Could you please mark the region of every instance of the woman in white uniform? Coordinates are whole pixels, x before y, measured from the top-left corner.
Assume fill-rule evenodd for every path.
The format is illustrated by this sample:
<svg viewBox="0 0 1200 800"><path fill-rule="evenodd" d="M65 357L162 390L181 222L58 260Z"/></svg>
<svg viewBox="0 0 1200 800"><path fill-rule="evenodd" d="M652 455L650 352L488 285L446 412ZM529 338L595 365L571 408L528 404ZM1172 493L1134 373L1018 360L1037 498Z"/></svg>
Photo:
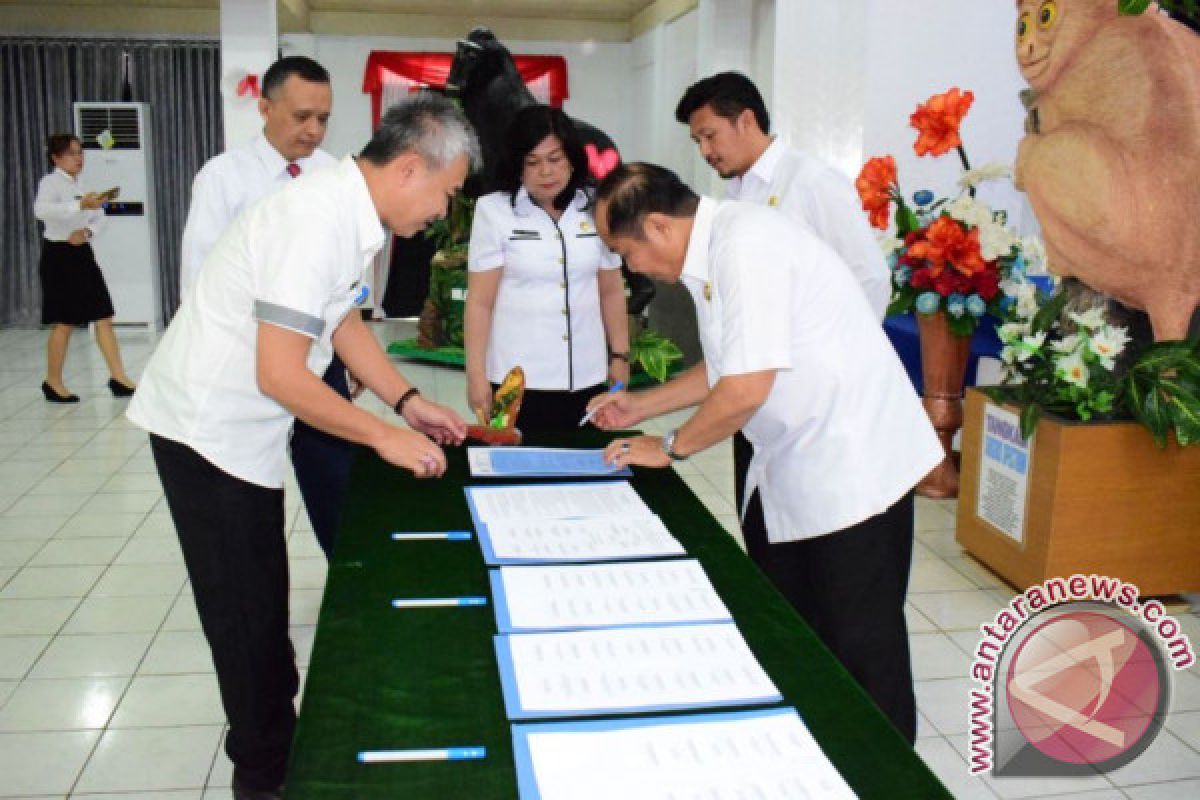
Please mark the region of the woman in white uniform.
<svg viewBox="0 0 1200 800"><path fill-rule="evenodd" d="M592 213L592 189L587 160L572 123L560 109L534 105L517 113L507 135L508 150L498 173L501 190L480 198L476 205L469 250L465 334L468 403L472 409L490 409L492 393L513 366L523 367L527 389L516 425L525 433L576 428L590 398L605 389L605 381L628 381L628 329L620 258L607 249L597 234Z"/></svg>
<svg viewBox="0 0 1200 800"><path fill-rule="evenodd" d="M47 401L57 403L79 402L79 398L65 387L62 368L73 327L95 322L97 343L110 372L109 389L115 397L131 396L135 388L124 369L112 323L114 312L110 296L90 243L103 224L102 195L81 192L77 179L84 162L81 140L72 134L54 134L48 138L47 153L53 171L40 181L34 204L34 215L45 224L44 239L39 268L43 297L42 325L52 325L47 350L47 374L41 388Z"/></svg>

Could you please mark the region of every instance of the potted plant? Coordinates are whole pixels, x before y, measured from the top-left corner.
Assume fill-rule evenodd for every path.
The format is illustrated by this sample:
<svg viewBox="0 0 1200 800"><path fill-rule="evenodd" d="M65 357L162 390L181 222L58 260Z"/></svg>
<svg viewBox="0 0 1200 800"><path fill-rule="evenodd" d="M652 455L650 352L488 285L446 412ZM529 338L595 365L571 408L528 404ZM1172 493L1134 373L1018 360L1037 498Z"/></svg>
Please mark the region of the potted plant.
<svg viewBox="0 0 1200 800"><path fill-rule="evenodd" d="M951 442L962 423L962 389L972 336L984 315L998 313L1005 297L1000 284L1015 270L1023 273L1028 266L1040 266L1042 247L1034 237L1023 239L1007 226L1005 212L996 212L974 198L976 186L984 181L1011 177L1009 167L996 163L972 170L959 135L960 124L973 103L973 93L955 88L927 99L909 118L918 135L913 145L917 155L937 157L956 150L963 168L957 197L936 198L930 190L917 191L909 200L899 187L895 159L890 155L868 159L856 181L856 188L872 225L886 232L894 223L894 234L881 239L893 276L893 293L887 314L915 314L918 325L924 388L923 402L947 456L917 487L920 495L951 498L958 492L958 474L952 458Z"/></svg>

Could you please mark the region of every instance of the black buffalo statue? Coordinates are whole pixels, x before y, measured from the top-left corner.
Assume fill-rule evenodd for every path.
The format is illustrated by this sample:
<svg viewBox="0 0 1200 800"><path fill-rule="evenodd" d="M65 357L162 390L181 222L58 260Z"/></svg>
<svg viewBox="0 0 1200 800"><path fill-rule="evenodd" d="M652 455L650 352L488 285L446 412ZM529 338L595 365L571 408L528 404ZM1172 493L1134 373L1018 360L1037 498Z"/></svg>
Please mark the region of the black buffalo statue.
<svg viewBox="0 0 1200 800"><path fill-rule="evenodd" d="M521 78L510 53L488 28L476 28L458 42L446 85L447 93L458 98L480 141L483 158L483 168L467 182L466 191L476 197L496 190L495 179L505 134L516 112L537 102ZM598 128L582 120L572 118L588 156L590 169L597 180L619 163L618 151L610 137ZM631 293L628 303L629 314L640 314L654 296L655 288L651 280L622 268Z"/></svg>

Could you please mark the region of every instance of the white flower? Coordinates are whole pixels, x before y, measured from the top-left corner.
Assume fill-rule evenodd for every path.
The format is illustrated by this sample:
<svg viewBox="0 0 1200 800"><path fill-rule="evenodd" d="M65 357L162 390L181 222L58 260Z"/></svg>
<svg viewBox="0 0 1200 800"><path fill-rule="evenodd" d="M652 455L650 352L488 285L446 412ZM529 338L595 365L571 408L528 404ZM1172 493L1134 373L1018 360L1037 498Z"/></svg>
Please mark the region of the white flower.
<svg viewBox="0 0 1200 800"><path fill-rule="evenodd" d="M992 211L984 204L977 201L966 194L962 194L944 207L944 211L953 218L971 227L979 227L985 224L991 224L993 220Z"/></svg>
<svg viewBox="0 0 1200 800"><path fill-rule="evenodd" d="M1089 348L1098 358L1102 366L1107 370L1111 371L1115 365L1115 358L1121 354L1130 340L1126 328L1106 325L1094 333L1088 343Z"/></svg>
<svg viewBox="0 0 1200 800"><path fill-rule="evenodd" d="M1089 380L1089 370L1083 360L1082 351L1077 351L1066 356L1056 359L1056 373L1064 380L1081 388L1086 388Z"/></svg>
<svg viewBox="0 0 1200 800"><path fill-rule="evenodd" d="M1017 315L1023 319L1031 319L1039 310L1036 292L1036 285L1027 281L1005 281L1002 287L1007 295L1015 299Z"/></svg>
<svg viewBox="0 0 1200 800"><path fill-rule="evenodd" d="M1013 247L1018 244L1019 240L1011 230L1005 226L989 221L978 225L980 236L981 253L984 260L990 261L1009 254Z"/></svg>
<svg viewBox="0 0 1200 800"><path fill-rule="evenodd" d="M1073 333L1056 341L1051 344L1051 348L1057 352L1065 354L1073 353L1078 349L1082 341L1079 334Z"/></svg>
<svg viewBox="0 0 1200 800"><path fill-rule="evenodd" d="M1081 314L1074 312L1068 312L1069 319L1079 326L1089 331L1093 331L1105 325L1106 321L1103 308L1096 306Z"/></svg>
<svg viewBox="0 0 1200 800"><path fill-rule="evenodd" d="M1040 332L1036 334L1024 336L1021 341L1017 346L1018 352L1016 357L1019 362L1024 362L1031 356L1037 353L1045 343L1046 336L1046 332Z"/></svg>
<svg viewBox="0 0 1200 800"><path fill-rule="evenodd" d="M1030 327L1029 323L1008 322L1001 325L997 328L997 334L999 339L1006 344L1011 344L1030 333Z"/></svg>
<svg viewBox="0 0 1200 800"><path fill-rule="evenodd" d="M1037 273L1045 271L1046 263L1046 254L1043 242L1037 235L1031 234L1021 238L1020 247L1025 260L1027 272Z"/></svg>
<svg viewBox="0 0 1200 800"><path fill-rule="evenodd" d="M1016 359L1016 348L1011 345L1005 345L1000 352L1000 358L1004 365L1011 365Z"/></svg>
<svg viewBox="0 0 1200 800"><path fill-rule="evenodd" d="M991 162L980 167L964 171L958 181L959 186L965 189L973 188L986 181L1011 178L1012 172L1011 167L1001 162Z"/></svg>
<svg viewBox="0 0 1200 800"><path fill-rule="evenodd" d="M904 244L903 240L896 237L884 234L878 237L878 243L885 257L889 256L902 248Z"/></svg>

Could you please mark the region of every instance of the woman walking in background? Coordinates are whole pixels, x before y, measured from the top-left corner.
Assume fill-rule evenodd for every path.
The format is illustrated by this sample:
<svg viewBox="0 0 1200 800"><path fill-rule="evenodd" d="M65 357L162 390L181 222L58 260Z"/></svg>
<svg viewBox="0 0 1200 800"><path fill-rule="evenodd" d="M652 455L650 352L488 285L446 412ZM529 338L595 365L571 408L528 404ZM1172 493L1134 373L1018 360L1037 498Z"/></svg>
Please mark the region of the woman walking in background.
<svg viewBox="0 0 1200 800"><path fill-rule="evenodd" d="M53 134L48 139L47 152L53 171L40 181L34 205L35 216L45 224L43 247L39 268L43 294L42 324L52 326L47 349L47 374L41 388L48 402L76 403L80 399L66 388L63 378L63 366L73 327L95 322L97 343L110 372L109 389L115 397L129 397L135 388L124 369L112 323L114 311L108 290L89 243L103 224L103 196L95 193L82 193L77 181L85 160L80 138L70 134Z"/></svg>

